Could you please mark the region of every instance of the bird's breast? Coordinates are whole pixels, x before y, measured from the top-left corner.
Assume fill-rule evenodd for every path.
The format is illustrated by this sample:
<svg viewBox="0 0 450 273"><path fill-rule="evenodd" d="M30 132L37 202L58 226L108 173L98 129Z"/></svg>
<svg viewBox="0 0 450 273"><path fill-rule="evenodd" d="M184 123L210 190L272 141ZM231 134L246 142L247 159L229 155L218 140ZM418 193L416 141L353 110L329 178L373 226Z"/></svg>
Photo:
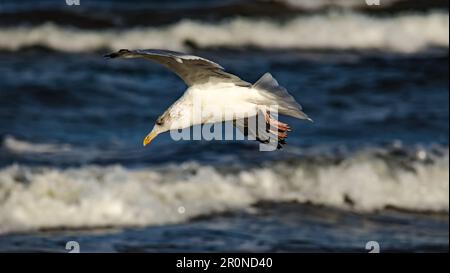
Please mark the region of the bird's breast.
<svg viewBox="0 0 450 273"><path fill-rule="evenodd" d="M237 119L255 115L257 110L257 105L251 102L252 90L248 88L231 85L223 85L211 86L207 88L195 90L191 93L193 109L199 114L200 114L202 123L222 122L223 121Z"/></svg>

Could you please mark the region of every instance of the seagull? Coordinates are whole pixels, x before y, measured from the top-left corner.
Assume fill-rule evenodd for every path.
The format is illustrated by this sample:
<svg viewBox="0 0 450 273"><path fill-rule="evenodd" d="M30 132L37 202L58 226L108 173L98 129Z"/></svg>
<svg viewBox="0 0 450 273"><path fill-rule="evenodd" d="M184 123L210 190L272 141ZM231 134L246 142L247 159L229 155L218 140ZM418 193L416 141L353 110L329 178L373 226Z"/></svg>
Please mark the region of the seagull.
<svg viewBox="0 0 450 273"><path fill-rule="evenodd" d="M121 49L118 51L105 55L106 58L144 58L162 65L169 69L185 82L187 88L183 95L170 106L162 115L158 117L152 130L146 136L143 141L144 146L148 145L157 135L172 130L178 130L198 125L228 121L232 121L234 127L238 128L248 139L253 139L265 144L276 143L276 148L280 150L286 142L287 134L291 129L288 124L278 121L278 113L300 119L312 121L302 110L301 106L287 91L284 87L280 86L270 73L265 73L256 83L252 84L241 79L237 76L226 72L222 66L210 60L198 56L167 50L156 49L136 50ZM198 115L194 114L196 107L200 110Z"/></svg>

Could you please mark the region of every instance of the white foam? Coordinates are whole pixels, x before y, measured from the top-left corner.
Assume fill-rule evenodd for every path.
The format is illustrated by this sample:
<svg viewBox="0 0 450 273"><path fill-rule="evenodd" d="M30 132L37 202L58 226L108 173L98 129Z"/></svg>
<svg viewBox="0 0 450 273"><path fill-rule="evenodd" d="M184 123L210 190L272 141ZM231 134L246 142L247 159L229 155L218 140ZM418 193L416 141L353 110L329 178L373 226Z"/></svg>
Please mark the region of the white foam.
<svg viewBox="0 0 450 273"><path fill-rule="evenodd" d="M51 154L59 153L63 153L68 152L72 150L71 146L67 144L63 144L59 145L58 144L40 143L33 143L17 139L12 136L7 135L4 139L2 144L2 148L7 150L10 152L18 154L38 154L53 153Z"/></svg>
<svg viewBox="0 0 450 273"><path fill-rule="evenodd" d="M332 6L333 7L337 7L349 9L354 8L358 8L370 6L366 3L371 3L375 1L365 0L346 0L342 1L330 0L277 0L275 1L283 2L288 5L295 7L299 7L300 8L313 10ZM400 2L400 0L379 0L380 4L384 6L390 6L396 2Z"/></svg>
<svg viewBox="0 0 450 273"><path fill-rule="evenodd" d="M382 209L388 206L417 211L432 211L449 212L449 163L448 154L431 164L411 163L412 170L395 167L368 153L361 153L350 158L337 165L289 164L281 162L274 165L230 172L194 163L185 163L180 166L170 165L149 169L127 169L119 165L103 167L97 166L90 166L60 170L52 167L32 167L13 165L0 169L0 232L6 232L45 228L70 227L90 227L136 225L155 225L182 222L195 216L204 215L235 209L244 209L259 201L298 201L358 211L372 211Z"/></svg>
<svg viewBox="0 0 450 273"><path fill-rule="evenodd" d="M182 51L186 50L185 41L189 40L201 47L222 46L236 47L243 46L256 46L262 48L292 48L297 49L310 48L333 49L375 49L406 53L418 52L430 46L449 47L449 13L435 11L423 14L404 14L391 17L374 17L350 12L340 13L332 12L325 14L295 18L283 23L264 19L257 20L253 19L236 18L217 24L205 23L189 20L184 20L169 26L137 28L119 31L115 30L82 30L49 24L31 27L17 27L0 29L0 49L15 50L29 46L43 46L62 51L77 52L89 51L107 48L114 50L125 48L135 49L142 48L162 48Z"/></svg>

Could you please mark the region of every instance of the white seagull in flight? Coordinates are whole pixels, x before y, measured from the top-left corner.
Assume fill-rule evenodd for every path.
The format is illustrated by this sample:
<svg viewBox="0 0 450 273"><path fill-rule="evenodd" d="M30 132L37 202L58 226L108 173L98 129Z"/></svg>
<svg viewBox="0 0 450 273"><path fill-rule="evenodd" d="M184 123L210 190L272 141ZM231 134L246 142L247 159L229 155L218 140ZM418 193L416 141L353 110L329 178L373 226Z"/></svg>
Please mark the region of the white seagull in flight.
<svg viewBox="0 0 450 273"><path fill-rule="evenodd" d="M150 133L144 138L143 145L147 145L159 134L170 130L183 129L194 125L227 121L233 121L233 125L239 129L245 136L263 143L276 143L276 148L281 148L284 143L290 128L286 123L279 122L270 110L276 105L278 113L301 119L312 121L302 110L301 106L295 100L269 73L265 73L256 83L251 84L230 73L225 72L223 67L216 63L201 57L167 50L150 49L146 50L134 50L122 49L104 56L110 58L144 58L162 64L180 77L188 87L184 94L176 101L159 117ZM264 122L259 126L250 126L249 118ZM202 109L198 118L194 116L194 109L197 105ZM228 117L223 113L233 113ZM210 111L202 111L207 107Z"/></svg>

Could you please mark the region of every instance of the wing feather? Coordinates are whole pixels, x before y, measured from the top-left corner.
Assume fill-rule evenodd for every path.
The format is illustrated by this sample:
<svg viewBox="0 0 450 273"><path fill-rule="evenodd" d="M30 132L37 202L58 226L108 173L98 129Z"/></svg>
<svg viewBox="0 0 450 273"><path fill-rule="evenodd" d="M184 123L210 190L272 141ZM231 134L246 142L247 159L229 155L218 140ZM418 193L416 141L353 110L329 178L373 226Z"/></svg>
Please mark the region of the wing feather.
<svg viewBox="0 0 450 273"><path fill-rule="evenodd" d="M238 77L232 74L225 72L222 66L214 62L201 57L173 51L156 49L138 50L132 50L122 49L117 52L105 55L105 57L114 58L144 58L158 63L163 65L177 75L189 86L211 82L228 82L233 83L239 86L251 86L251 84L242 80Z"/></svg>

